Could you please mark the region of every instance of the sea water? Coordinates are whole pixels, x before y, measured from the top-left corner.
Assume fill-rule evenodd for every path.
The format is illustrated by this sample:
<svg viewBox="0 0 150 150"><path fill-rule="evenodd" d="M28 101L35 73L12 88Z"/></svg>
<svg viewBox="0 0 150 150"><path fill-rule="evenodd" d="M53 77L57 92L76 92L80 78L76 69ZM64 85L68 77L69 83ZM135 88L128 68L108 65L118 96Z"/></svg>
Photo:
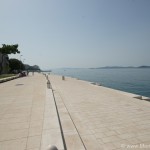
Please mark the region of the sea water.
<svg viewBox="0 0 150 150"><path fill-rule="evenodd" d="M123 68L121 69L53 69L52 72L56 74L73 77L76 78L87 81L99 83L104 86L128 92L133 93L144 96L150 97L150 69L146 68Z"/></svg>

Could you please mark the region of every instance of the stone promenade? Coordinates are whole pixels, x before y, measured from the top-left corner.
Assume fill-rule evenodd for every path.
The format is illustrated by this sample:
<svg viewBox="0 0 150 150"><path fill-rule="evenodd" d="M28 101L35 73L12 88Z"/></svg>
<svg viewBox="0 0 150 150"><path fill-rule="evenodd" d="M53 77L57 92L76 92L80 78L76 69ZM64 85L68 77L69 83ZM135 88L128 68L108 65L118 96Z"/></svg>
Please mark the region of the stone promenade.
<svg viewBox="0 0 150 150"><path fill-rule="evenodd" d="M59 150L64 150L64 144L66 144L67 150L105 150L146 149L146 150L150 149L150 102L133 98L133 94L129 94L100 86L94 85L88 82L83 81L71 78L67 78L62 80L61 76L51 75L49 77L53 91L46 86L47 81L44 75L35 73L34 77L31 75L0 84L0 150L46 150L49 144L57 146ZM64 131L61 134L60 125ZM60 124L58 120L58 115L59 113L60 121ZM63 144L62 135L64 135L64 142ZM56 105L58 109L58 113L57 115Z"/></svg>
<svg viewBox="0 0 150 150"><path fill-rule="evenodd" d="M85 150L83 149L92 150L102 150L139 149L150 149L150 102L144 100L140 100L132 97L136 96L136 95L123 92L91 84L91 83L71 78L67 78L64 82L60 76L56 76L51 75L50 78L54 91L58 107L62 125L64 132L66 142L69 150Z"/></svg>

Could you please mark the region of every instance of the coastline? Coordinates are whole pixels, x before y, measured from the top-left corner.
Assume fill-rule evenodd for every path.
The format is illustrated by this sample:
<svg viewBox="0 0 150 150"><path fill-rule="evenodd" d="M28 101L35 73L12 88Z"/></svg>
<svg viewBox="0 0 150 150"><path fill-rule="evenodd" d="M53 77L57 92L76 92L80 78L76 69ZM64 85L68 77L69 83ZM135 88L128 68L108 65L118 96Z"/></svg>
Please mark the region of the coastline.
<svg viewBox="0 0 150 150"><path fill-rule="evenodd" d="M128 96L132 98L136 98L142 100L150 101L150 97L149 97L142 95L129 92L124 91L119 89L117 89L110 87L104 86L104 85L100 83L94 82L89 81L80 79L75 77L68 76L64 76L64 77L70 79L68 78L73 79L79 80L85 82L86 82L93 85L94 86L101 86L109 90L112 90L118 93L120 93L124 95ZM45 74L50 75L55 75L60 77L61 79L62 75L50 73L51 74L47 73Z"/></svg>
<svg viewBox="0 0 150 150"><path fill-rule="evenodd" d="M132 93L139 95L144 95L142 96L150 97L150 80L149 76L150 72L150 69L127 69L97 69L93 70L87 69L64 69L66 70L60 69L56 69L52 70L52 73L60 75L68 76L78 78L82 80L99 83L100 84L106 87L107 87L127 92Z"/></svg>

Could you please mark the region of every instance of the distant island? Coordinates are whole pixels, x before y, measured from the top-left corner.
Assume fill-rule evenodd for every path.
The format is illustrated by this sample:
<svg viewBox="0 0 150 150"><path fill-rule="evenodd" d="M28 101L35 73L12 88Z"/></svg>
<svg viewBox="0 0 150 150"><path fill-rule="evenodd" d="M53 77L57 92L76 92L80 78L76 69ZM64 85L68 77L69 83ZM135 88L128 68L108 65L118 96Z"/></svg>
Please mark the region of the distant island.
<svg viewBox="0 0 150 150"><path fill-rule="evenodd" d="M131 69L129 68L133 69L131 68L135 69L133 68L137 69L135 68L139 69L150 68L150 66L142 65L144 66L133 67L135 66L107 66L103 67L89 68L64 68L66 67L62 68L56 68L59 69L63 69L65 71L69 69L124 69L128 68ZM51 72L54 70L52 69L49 69L45 70L40 70L43 72Z"/></svg>
<svg viewBox="0 0 150 150"><path fill-rule="evenodd" d="M103 67L91 68L88 69L119 69L132 68L140 68L138 69L146 68L150 68L150 66L137 66L139 67L129 66L125 67L121 66L105 66L107 67Z"/></svg>

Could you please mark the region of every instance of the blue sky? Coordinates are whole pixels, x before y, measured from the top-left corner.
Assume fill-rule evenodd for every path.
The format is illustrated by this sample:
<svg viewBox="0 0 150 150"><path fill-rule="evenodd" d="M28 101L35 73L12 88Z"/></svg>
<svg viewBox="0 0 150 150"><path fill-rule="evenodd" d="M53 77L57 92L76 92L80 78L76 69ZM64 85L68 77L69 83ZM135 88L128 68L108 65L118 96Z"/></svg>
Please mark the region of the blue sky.
<svg viewBox="0 0 150 150"><path fill-rule="evenodd" d="M0 0L0 44L19 44L19 49L21 52L22 57L21 58L26 63L32 65L37 64L43 69L66 67L95 67L119 65L126 66L150 65L150 0ZM11 55L11 57L20 59L20 55Z"/></svg>

